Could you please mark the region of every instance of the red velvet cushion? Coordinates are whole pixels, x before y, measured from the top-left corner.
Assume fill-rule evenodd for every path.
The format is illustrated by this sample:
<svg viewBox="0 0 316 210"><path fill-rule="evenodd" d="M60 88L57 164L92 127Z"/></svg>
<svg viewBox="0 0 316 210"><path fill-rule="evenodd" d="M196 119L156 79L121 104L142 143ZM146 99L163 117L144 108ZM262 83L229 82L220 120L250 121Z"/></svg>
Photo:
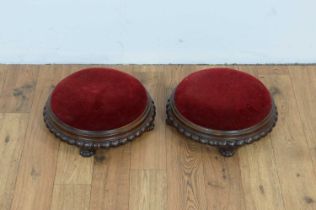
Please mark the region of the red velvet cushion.
<svg viewBox="0 0 316 210"><path fill-rule="evenodd" d="M201 126L218 130L237 130L250 127L260 122L267 116L271 109L272 105L272 100L268 90L266 88L258 79L248 74L236 70L225 68L214 68L198 71L188 76L177 86L175 93L175 101L176 107L183 116L192 122Z"/></svg>
<svg viewBox="0 0 316 210"><path fill-rule="evenodd" d="M79 129L95 131L115 129L125 125L133 121L143 113L147 104L147 92L141 83L133 77L125 73L113 69L103 68L89 68L74 73L62 80L55 88L51 96L51 106L54 113L61 121L71 126Z"/></svg>

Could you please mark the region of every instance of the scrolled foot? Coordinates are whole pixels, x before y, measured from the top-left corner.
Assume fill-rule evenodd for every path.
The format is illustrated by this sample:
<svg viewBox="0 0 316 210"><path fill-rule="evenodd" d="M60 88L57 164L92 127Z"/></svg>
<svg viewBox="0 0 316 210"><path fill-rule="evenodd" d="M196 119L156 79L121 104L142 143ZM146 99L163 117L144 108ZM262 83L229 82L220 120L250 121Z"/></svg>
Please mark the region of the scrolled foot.
<svg viewBox="0 0 316 210"><path fill-rule="evenodd" d="M235 149L233 148L220 148L218 149L221 155L225 157L232 157L234 155L235 151Z"/></svg>
<svg viewBox="0 0 316 210"><path fill-rule="evenodd" d="M90 157L95 155L95 150L94 149L80 148L80 155L83 157Z"/></svg>

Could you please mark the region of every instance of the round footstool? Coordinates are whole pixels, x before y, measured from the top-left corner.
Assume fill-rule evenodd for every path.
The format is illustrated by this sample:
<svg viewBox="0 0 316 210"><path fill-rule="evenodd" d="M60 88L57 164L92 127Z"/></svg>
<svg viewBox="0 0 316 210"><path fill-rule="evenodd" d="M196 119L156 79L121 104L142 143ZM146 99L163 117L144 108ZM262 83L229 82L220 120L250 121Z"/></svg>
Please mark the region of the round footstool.
<svg viewBox="0 0 316 210"><path fill-rule="evenodd" d="M44 108L44 120L48 128L55 136L68 143L79 147L81 156L88 157L94 155L96 150L100 148L107 148L120 145L132 140L139 136L146 131L150 131L154 127L155 109L154 103L150 96L141 83L135 78L128 74L114 69L104 68L87 68L74 73L59 82L49 97Z"/></svg>
<svg viewBox="0 0 316 210"><path fill-rule="evenodd" d="M185 136L193 140L206 144L218 147L220 152L224 156L232 156L235 149L243 145L251 143L263 137L272 130L277 120L277 110L271 95L265 86L256 78L248 74L233 69L225 68L212 68L193 73L183 79L173 92L167 103L167 123L175 128Z"/></svg>

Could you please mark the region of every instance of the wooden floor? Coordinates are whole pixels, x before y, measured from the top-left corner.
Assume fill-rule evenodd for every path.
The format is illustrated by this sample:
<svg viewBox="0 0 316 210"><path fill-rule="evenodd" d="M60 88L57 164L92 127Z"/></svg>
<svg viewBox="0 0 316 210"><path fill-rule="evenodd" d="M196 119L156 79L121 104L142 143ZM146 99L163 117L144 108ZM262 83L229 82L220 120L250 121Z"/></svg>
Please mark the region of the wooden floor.
<svg viewBox="0 0 316 210"><path fill-rule="evenodd" d="M157 108L156 126L153 132L147 133L137 140L123 146L105 151L99 151L94 158L83 158L78 155L78 149L59 141L49 133L43 122L42 111L46 99L54 87L63 77L85 66L79 65L0 65L0 210L126 210L183 210L190 209L208 210L240 209L255 210L288 209L299 210L316 209L316 66L309 65L279 66L270 66L234 65L233 67L258 77L271 90L279 110L279 120L275 129L263 140L242 148L231 158L222 158L214 148L187 140L165 124L165 103L172 90L183 77L196 70L209 67L205 65L132 65L114 66L132 74L142 82L154 98Z"/></svg>

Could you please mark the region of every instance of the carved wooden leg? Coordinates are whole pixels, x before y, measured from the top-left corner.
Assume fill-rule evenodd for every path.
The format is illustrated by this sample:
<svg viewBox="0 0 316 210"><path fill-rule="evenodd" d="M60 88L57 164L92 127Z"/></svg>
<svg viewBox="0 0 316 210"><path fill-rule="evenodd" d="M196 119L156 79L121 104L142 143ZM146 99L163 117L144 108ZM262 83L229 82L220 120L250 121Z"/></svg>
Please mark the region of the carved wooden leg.
<svg viewBox="0 0 316 210"><path fill-rule="evenodd" d="M225 157L230 157L234 155L236 148L237 147L219 147L218 149L221 155Z"/></svg>
<svg viewBox="0 0 316 210"><path fill-rule="evenodd" d="M91 148L86 148L82 147L81 149L80 147L80 155L83 157L90 157L95 155L95 149Z"/></svg>

